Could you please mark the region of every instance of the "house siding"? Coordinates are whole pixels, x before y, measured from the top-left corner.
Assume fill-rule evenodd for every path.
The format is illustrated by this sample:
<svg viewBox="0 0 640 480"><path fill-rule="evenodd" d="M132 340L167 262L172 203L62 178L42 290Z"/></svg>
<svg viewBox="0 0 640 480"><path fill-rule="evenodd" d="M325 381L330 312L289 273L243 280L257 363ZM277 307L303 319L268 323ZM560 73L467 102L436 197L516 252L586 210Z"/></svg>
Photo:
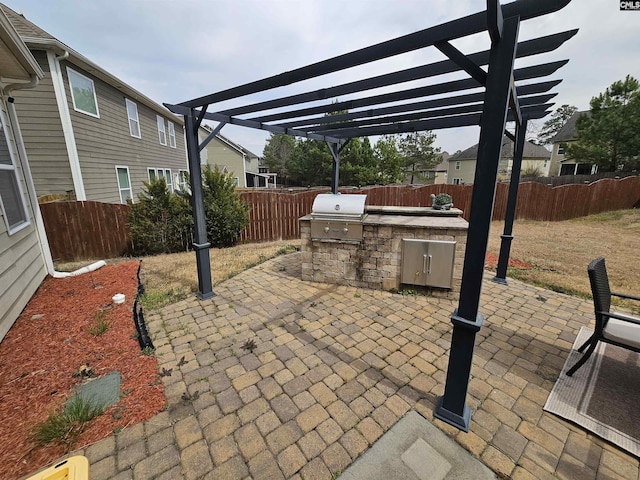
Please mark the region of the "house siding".
<svg viewBox="0 0 640 480"><path fill-rule="evenodd" d="M456 160L452 160L449 164L449 168L447 178L448 183L452 184L457 177L462 179L461 183L472 184L474 180L475 172L475 159L471 160L472 159L466 160L460 160L460 169L458 170L455 169Z"/></svg>
<svg viewBox="0 0 640 480"><path fill-rule="evenodd" d="M19 178L25 198L30 224L12 235L8 233L4 219L0 219L0 342L18 317L46 275L46 268L35 226L33 205L29 202L26 185L14 139L12 127L9 123L4 97L0 105L7 120L8 146L14 157Z"/></svg>
<svg viewBox="0 0 640 480"><path fill-rule="evenodd" d="M35 88L27 90L16 90L13 94L15 101L16 110L20 119L22 136L29 155L29 162L37 193L39 197L49 195L65 195L69 191L74 191L74 187L69 162L60 116L56 102L52 79L45 50L34 50L32 54L46 75Z"/></svg>
<svg viewBox="0 0 640 480"><path fill-rule="evenodd" d="M182 127L174 118L165 117L165 130L167 120L173 122L176 130L176 148L160 144L157 126L157 112L133 98L127 97L120 91L69 62L62 62L61 68L83 179L87 199L110 203L120 203L120 199L115 166L128 166L134 199L144 190L143 182L148 181L148 168L169 168L174 176L180 170L187 170L187 165ZM93 80L97 99L100 119L74 110L68 78L67 66ZM137 104L141 138L131 137L125 101L127 98Z"/></svg>
<svg viewBox="0 0 640 480"><path fill-rule="evenodd" d="M243 162L244 162L242 154L218 138L214 138L206 147L207 153L207 163L213 168L216 164L222 170L224 166L233 177L238 177L239 181L238 186L242 188L246 187L246 181ZM204 140L209 135L201 131L200 136L200 141ZM257 172L257 166L255 171Z"/></svg>

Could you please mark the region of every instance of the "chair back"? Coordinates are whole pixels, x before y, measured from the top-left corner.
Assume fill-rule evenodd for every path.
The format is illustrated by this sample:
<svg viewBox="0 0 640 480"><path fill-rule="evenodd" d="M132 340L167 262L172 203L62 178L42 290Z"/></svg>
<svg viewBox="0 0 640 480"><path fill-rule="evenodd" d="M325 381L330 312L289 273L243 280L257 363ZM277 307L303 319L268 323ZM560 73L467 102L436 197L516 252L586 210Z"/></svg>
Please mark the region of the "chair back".
<svg viewBox="0 0 640 480"><path fill-rule="evenodd" d="M604 323L602 317L598 312L609 312L611 303L611 292L605 264L605 260L602 256L591 261L588 267L588 273L590 281L593 298L597 324L596 328L604 327Z"/></svg>

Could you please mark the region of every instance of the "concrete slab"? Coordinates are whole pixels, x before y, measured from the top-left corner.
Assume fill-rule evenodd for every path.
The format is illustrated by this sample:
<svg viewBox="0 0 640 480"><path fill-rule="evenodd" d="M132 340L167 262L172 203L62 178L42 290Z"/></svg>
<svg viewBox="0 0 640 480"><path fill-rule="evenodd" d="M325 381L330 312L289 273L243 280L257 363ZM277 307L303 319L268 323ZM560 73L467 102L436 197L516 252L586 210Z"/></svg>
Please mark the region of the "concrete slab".
<svg viewBox="0 0 640 480"><path fill-rule="evenodd" d="M84 399L90 402L95 406L105 409L110 406L118 402L120 398L120 390L121 378L118 371L113 371L108 374L98 378L93 379L77 387L75 396L79 396Z"/></svg>
<svg viewBox="0 0 640 480"><path fill-rule="evenodd" d="M402 418L363 455L340 476L341 480L487 480L497 478L493 472L453 440L415 411L411 411Z"/></svg>

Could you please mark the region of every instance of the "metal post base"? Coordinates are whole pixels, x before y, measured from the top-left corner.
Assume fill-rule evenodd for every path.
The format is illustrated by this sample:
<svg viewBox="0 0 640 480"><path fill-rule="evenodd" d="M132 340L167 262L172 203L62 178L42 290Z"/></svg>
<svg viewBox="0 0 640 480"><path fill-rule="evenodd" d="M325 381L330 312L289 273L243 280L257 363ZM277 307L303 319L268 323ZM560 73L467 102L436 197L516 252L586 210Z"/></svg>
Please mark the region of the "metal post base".
<svg viewBox="0 0 640 480"><path fill-rule="evenodd" d="M433 416L465 432L469 432L471 413L470 409L465 403L462 416L448 410L443 407L443 396L438 396L436 405Z"/></svg>
<svg viewBox="0 0 640 480"><path fill-rule="evenodd" d="M197 292L196 297L200 300L206 300L215 297L216 295L213 291L205 293Z"/></svg>

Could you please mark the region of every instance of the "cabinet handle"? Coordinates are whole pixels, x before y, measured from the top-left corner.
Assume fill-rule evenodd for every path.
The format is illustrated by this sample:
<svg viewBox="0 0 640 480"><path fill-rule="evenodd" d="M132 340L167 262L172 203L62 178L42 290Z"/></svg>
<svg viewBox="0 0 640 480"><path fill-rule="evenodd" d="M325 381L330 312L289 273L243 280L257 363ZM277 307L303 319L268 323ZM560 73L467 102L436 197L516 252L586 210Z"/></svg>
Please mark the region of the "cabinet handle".
<svg viewBox="0 0 640 480"><path fill-rule="evenodd" d="M431 267L432 259L432 255L428 255L428 265L427 274L430 275L431 273Z"/></svg>
<svg viewBox="0 0 640 480"><path fill-rule="evenodd" d="M428 256L429 255L425 254L423 256L423 274L427 274L427 266Z"/></svg>

